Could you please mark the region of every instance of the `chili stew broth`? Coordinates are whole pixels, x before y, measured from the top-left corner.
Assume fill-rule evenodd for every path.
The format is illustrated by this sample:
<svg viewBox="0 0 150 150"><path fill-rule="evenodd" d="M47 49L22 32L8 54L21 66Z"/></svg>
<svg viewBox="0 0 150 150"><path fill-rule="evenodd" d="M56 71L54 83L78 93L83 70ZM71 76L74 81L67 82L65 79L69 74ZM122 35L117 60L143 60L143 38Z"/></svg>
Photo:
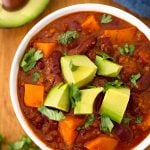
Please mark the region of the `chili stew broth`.
<svg viewBox="0 0 150 150"><path fill-rule="evenodd" d="M63 150L71 149L74 150L87 150L87 143L97 138L108 137L117 140L117 146L111 147L111 149L129 149L140 143L150 132L150 43L146 37L135 27L128 23L114 16L108 16L105 14L106 19L105 23L102 23L102 18L104 14L96 12L78 12L61 17L49 24L31 39L27 47L26 52L28 52L30 48L40 49L37 43L53 43L52 49L48 54L42 50L44 56L38 60L32 69L25 72L21 66L18 73L18 92L19 102L23 113L26 118L29 125L40 139L51 148ZM89 115L73 115L73 108L68 112L64 112L66 119L70 117L74 122L80 122L71 134L71 129L73 125L70 128L64 127L66 133L73 141L70 145L65 141L60 131L60 122L49 119L38 111L37 107L33 107L27 106L24 100L25 90L25 84L39 85L44 87L44 100L51 88L62 82L66 82L62 74L60 59L65 55L73 55L78 54L85 55L93 62L95 62L96 55L98 55L102 52L109 55L111 59L122 66L122 69L119 76L115 78L96 75L92 81L82 89L88 86L104 87L107 82L111 82L115 80L121 80L125 86L131 89L130 99L122 121L120 124L113 121L114 126L110 134L105 132L100 129L100 125L101 123L99 113L99 109L105 94L104 92L100 93L96 98L94 104L94 120L92 124L85 129L77 130L77 127L83 125ZM58 38L58 36L68 31L76 31L79 35L79 37L66 44L61 44ZM135 49L131 56L128 52L124 54L119 51L119 47L123 48L126 44L128 47L131 43ZM135 86L131 81L131 76L140 74ZM82 24L90 17L95 19L96 25L89 21L87 21L88 26ZM29 94L34 96L35 91ZM105 145L110 144L109 140ZM113 31L115 32L108 32Z"/></svg>

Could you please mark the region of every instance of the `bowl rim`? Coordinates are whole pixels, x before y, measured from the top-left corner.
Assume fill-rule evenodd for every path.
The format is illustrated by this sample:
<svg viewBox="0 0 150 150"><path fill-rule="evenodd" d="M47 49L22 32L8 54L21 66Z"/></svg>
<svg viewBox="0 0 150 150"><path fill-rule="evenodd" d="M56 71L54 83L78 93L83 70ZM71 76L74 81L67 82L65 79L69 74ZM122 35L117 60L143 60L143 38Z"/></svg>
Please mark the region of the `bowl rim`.
<svg viewBox="0 0 150 150"><path fill-rule="evenodd" d="M10 73L10 83L9 81L10 93L11 101L16 115L22 127L27 134L41 149L46 150L50 150L53 148L50 148L43 142L38 137L31 128L28 124L21 110L18 98L17 89L17 83L19 66L20 62L25 50L28 43L32 37L47 25L53 21L65 15L77 12L92 11L110 14L115 16L121 19L126 21L135 26L142 32L143 32L146 37L150 40L150 29L141 21L134 16L125 11L115 7L102 4L92 3L85 3L83 4L78 4L62 8L55 11L45 17L32 27L27 34L26 34L18 47L12 62ZM150 133L142 142L135 147L134 146L134 150L142 150L147 147L150 143Z"/></svg>

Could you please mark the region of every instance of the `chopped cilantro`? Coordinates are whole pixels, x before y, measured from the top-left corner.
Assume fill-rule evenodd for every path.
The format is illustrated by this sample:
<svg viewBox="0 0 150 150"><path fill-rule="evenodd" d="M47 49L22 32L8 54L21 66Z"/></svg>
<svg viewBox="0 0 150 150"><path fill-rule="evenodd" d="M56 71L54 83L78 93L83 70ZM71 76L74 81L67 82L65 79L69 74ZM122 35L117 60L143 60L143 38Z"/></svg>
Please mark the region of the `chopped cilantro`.
<svg viewBox="0 0 150 150"><path fill-rule="evenodd" d="M43 56L42 52L40 50L36 50L33 48L32 48L27 52L26 52L24 56L20 65L23 69L24 72L28 72L29 71L34 67L38 60L42 58Z"/></svg>
<svg viewBox="0 0 150 150"><path fill-rule="evenodd" d="M103 14L103 16L101 18L101 22L102 24L106 24L112 22L112 20L113 20L111 15Z"/></svg>
<svg viewBox="0 0 150 150"><path fill-rule="evenodd" d="M128 55L128 53L131 57L132 56L135 49L135 46L132 44L128 44L126 43L123 47L119 47L118 49L121 54L124 55Z"/></svg>
<svg viewBox="0 0 150 150"><path fill-rule="evenodd" d="M114 87L117 88L121 88L119 87L123 86L123 82L118 80L114 80L116 81L108 82L104 85L104 90L106 91L110 88Z"/></svg>
<svg viewBox="0 0 150 150"><path fill-rule="evenodd" d="M141 74L139 73L134 75L133 74L130 78L130 82L134 85L133 86L137 87L137 82L136 84L137 80L141 77Z"/></svg>
<svg viewBox="0 0 150 150"><path fill-rule="evenodd" d="M75 107L77 102L81 100L81 92L76 85L72 84L71 83L69 90L70 88L69 92L70 90L70 99L72 106L73 109Z"/></svg>
<svg viewBox="0 0 150 150"><path fill-rule="evenodd" d="M71 70L72 72L73 70L73 72L77 70L79 66L74 65L71 60L69 66Z"/></svg>
<svg viewBox="0 0 150 150"><path fill-rule="evenodd" d="M88 127L94 123L94 114L90 114L92 115L89 115L87 119L83 125L77 128L77 130L87 129Z"/></svg>
<svg viewBox="0 0 150 150"><path fill-rule="evenodd" d="M124 117L122 121L124 124L128 124L128 126L131 120L130 118L125 117L125 119Z"/></svg>
<svg viewBox="0 0 150 150"><path fill-rule="evenodd" d="M56 110L50 109L44 106L42 106L38 108L38 111L42 113L42 114L46 116L50 119L52 120L59 121L66 119L65 118L64 114L60 111Z"/></svg>
<svg viewBox="0 0 150 150"><path fill-rule="evenodd" d="M108 116L101 115L100 129L102 131L105 133L111 133L112 130L114 126L113 122L112 122Z"/></svg>
<svg viewBox="0 0 150 150"><path fill-rule="evenodd" d="M64 33L59 35L58 38L58 40L61 44L66 45L71 43L76 39L79 37L79 33L76 31L68 31Z"/></svg>
<svg viewBox="0 0 150 150"><path fill-rule="evenodd" d="M32 140L28 137L26 136L27 137L23 137L18 141L13 143L9 143L8 146L8 150L40 150L37 146L33 144Z"/></svg>
<svg viewBox="0 0 150 150"><path fill-rule="evenodd" d="M143 119L143 116L139 115L135 118L135 123L138 124L142 123Z"/></svg>
<svg viewBox="0 0 150 150"><path fill-rule="evenodd" d="M32 82L37 82L38 81L40 77L40 73L36 72L34 72L32 80Z"/></svg>

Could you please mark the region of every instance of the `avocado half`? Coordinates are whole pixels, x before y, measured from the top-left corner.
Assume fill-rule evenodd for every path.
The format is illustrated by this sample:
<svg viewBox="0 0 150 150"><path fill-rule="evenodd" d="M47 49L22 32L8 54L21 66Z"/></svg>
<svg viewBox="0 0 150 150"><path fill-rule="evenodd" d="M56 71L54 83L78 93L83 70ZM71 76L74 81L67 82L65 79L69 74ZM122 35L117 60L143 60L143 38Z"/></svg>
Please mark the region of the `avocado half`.
<svg viewBox="0 0 150 150"><path fill-rule="evenodd" d="M50 1L51 0L29 0L26 4L25 6L18 10L14 11L9 11L5 10L2 6L2 4L0 4L0 28L9 28L18 27L23 25L27 23L32 21L34 19L40 14L41 14L46 7L47 5Z"/></svg>

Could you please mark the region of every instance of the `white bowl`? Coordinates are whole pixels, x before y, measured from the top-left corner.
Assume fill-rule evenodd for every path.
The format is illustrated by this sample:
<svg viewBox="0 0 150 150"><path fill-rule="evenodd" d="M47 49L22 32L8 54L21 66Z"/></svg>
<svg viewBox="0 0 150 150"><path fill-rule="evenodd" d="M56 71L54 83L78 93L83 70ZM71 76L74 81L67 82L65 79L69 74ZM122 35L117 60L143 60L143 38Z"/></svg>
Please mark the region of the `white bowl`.
<svg viewBox="0 0 150 150"><path fill-rule="evenodd" d="M45 150L49 150L52 148L47 147L34 133L26 121L26 120L21 110L18 99L17 92L17 78L19 66L22 57L24 53L30 39L44 27L51 22L58 18L67 14L68 14L81 11L93 11L111 14L128 22L137 27L140 31L144 33L146 37L150 40L150 29L143 23L138 19L132 15L124 11L117 8L105 5L99 4L94 4L90 3L88 4L80 4L67 7L58 10L50 14L43 19L34 26L26 35L19 46L14 57L11 68L10 77L10 94L14 110L19 121L21 125L25 131L28 135L41 149ZM141 143L134 148L136 150L142 150L147 147L150 143L150 133Z"/></svg>

